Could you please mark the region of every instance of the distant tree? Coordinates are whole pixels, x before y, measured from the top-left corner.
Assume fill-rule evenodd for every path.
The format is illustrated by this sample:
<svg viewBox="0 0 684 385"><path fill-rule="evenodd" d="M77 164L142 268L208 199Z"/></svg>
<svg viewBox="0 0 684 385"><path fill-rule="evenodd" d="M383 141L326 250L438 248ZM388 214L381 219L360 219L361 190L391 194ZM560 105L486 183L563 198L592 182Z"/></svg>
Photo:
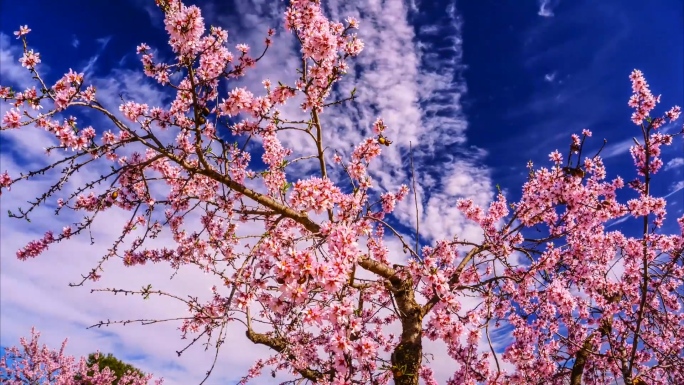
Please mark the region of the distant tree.
<svg viewBox="0 0 684 385"><path fill-rule="evenodd" d="M87 372L88 376L92 376L95 371L93 367L94 365L98 366L97 370L101 371L107 368L117 377L112 383L112 385L119 385L119 379L128 374L137 377L144 377L145 373L133 366L120 360L110 353L106 354L96 353L89 354L86 364L89 369ZM75 376L75 380L80 380L82 376Z"/></svg>

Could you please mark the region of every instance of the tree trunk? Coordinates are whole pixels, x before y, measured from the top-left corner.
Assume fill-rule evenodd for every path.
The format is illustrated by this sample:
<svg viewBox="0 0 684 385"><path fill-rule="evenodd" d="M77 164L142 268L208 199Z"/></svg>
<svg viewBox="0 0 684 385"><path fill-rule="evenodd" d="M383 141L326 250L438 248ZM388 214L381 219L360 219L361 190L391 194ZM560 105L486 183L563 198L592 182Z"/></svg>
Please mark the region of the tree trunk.
<svg viewBox="0 0 684 385"><path fill-rule="evenodd" d="M392 283L394 295L401 318L402 329L401 340L392 354L391 359L393 376L395 385L418 385L419 381L419 373L422 362L422 324L423 314L422 309L415 300L413 289L412 281L408 278L399 284L396 281Z"/></svg>
<svg viewBox="0 0 684 385"><path fill-rule="evenodd" d="M575 361L572 368L570 381L570 385L581 385L583 374L587 359L593 347L590 341L591 339L591 335L585 341L583 345L580 349L576 354Z"/></svg>

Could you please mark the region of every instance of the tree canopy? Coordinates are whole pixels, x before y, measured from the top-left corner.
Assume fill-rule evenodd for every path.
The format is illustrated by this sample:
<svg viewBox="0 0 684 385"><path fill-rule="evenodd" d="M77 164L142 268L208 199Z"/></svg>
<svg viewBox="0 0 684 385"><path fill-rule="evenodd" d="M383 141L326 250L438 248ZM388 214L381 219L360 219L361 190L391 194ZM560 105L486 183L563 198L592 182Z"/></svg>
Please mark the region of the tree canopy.
<svg viewBox="0 0 684 385"><path fill-rule="evenodd" d="M684 216L678 219L681 231L662 233L667 201L649 190L662 165L661 148L671 144L675 135L658 130L679 117L680 107L654 112L660 98L653 95L641 71L631 72L632 95L629 99L636 136L630 151L634 164L633 176L609 179L600 152L587 153L594 134L588 128L570 137L567 150L550 152L548 165L532 165L520 199L512 202L501 190L487 206L466 198L453 202L453 209L478 227L478 237L457 236L421 245L419 222L409 222L409 231L400 229L391 217L402 201L418 205L415 175L404 184L387 186L373 178L373 169L386 148L397 144L381 117L361 132L356 148L338 148L326 129L325 112L356 102L356 89L340 97L339 84L365 45L353 31L360 26L353 17L341 22L329 20L319 0L291 0L284 15L286 30L294 35L301 48L296 80L288 84L265 79L259 91L240 86L224 90L258 65L271 43L272 30L267 33L265 51L253 57L244 43L229 51L226 31L218 27L206 28L200 9L175 0L158 0L174 58L167 62L144 42L137 49L145 74L176 94L170 105L150 106L143 100L122 99L118 112L106 109L82 74L71 70L53 84L45 81L38 68L43 58L30 48L28 26L16 32L26 48L20 61L32 75L37 87L19 91L9 87L0 87L0 97L14 105L2 119L2 130L39 128L55 135L48 166L0 177L0 189L47 178L52 184L24 207L9 212L11 217L28 220L34 211L44 208L58 213L78 212L83 219L47 233L16 252L20 260L47 254L51 245L89 234L92 224L110 211L127 212L129 219L110 248L75 287L106 275L105 262L113 260L132 268L149 263L165 263L176 269L198 269L217 279L209 300L152 288L106 288L99 291L149 297L165 296L182 302L189 312L178 317L181 335L191 345L200 340L219 350L226 342L228 326L240 327L250 342L270 348L271 355L260 358L244 376L244 383L264 373L283 373L297 381L321 384L435 384L429 341L444 343L453 371L449 384L684 384L684 259ZM638 237L608 229L605 223L627 216L639 218ZM105 119L107 124L86 127L70 114L87 111ZM491 330L506 327L512 332L503 349L494 349ZM132 367L109 356L87 361L104 365L116 373ZM94 378L82 365L66 371L63 359L46 354L39 360L60 363L61 371ZM37 353L14 351L30 364ZM133 322L107 320L95 326ZM294 147L293 135L307 145ZM95 384L118 383L110 377Z"/></svg>
<svg viewBox="0 0 684 385"><path fill-rule="evenodd" d="M111 385L119 385L119 379L126 375L134 375L138 377L144 377L145 373L133 366L120 360L110 353L106 354L96 353L89 354L86 363L87 367L92 369L95 364L101 372L104 368L108 368L117 377ZM92 376L95 370L89 370L88 375ZM75 379L80 380L80 376L76 376Z"/></svg>

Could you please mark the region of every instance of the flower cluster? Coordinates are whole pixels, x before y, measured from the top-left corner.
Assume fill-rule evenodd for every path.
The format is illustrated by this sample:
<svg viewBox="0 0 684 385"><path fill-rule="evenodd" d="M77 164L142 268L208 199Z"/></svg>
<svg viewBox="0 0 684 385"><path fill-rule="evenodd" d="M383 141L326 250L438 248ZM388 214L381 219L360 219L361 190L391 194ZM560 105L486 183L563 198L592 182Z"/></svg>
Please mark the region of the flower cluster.
<svg viewBox="0 0 684 385"><path fill-rule="evenodd" d="M292 207L302 211L313 211L319 214L333 208L339 199L340 190L333 182L328 179L324 179L312 177L306 180L301 180L295 183L290 199L290 203Z"/></svg>

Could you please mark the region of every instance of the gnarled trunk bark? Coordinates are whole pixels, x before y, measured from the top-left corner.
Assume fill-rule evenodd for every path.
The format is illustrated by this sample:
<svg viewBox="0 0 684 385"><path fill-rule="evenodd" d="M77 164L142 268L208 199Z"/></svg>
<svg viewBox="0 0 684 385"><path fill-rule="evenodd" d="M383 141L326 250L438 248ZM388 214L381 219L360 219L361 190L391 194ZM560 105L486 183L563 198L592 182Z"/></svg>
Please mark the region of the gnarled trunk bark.
<svg viewBox="0 0 684 385"><path fill-rule="evenodd" d="M423 313L422 309L415 300L412 279L404 280L390 280L389 288L393 292L401 318L402 331L400 343L396 347L391 357L392 368L394 383L397 385L418 385L419 381L419 373L422 362L422 325Z"/></svg>

